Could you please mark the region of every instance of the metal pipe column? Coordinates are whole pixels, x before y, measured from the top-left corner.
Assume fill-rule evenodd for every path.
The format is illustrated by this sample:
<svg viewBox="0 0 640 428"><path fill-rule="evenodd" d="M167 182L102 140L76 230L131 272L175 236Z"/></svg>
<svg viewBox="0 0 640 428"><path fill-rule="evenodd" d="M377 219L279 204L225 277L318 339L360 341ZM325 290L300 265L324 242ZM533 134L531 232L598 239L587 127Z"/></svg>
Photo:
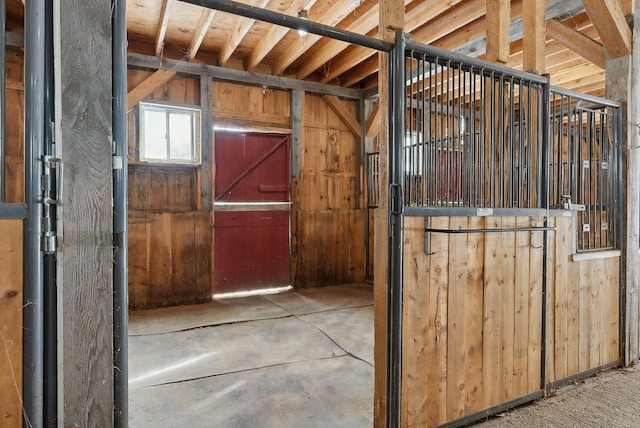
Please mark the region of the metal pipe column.
<svg viewBox="0 0 640 428"><path fill-rule="evenodd" d="M23 394L25 427L43 427L43 301L43 254L41 250L42 198L41 183L44 134L44 115L45 71L44 63L45 45L44 41L45 23L45 13L44 0L29 0L25 5L25 166L24 188L27 211L24 230L24 284L23 297L24 301L23 318Z"/></svg>
<svg viewBox="0 0 640 428"><path fill-rule="evenodd" d="M43 206L42 221L44 240L49 239L48 245L53 240L53 246L44 245L43 292L44 303L43 307L44 317L44 369L44 427L56 428L58 424L58 357L57 353L58 337L57 283L56 279L57 265L57 249L55 244L56 224L56 204L45 201L59 197L56 190L57 182L55 171L48 162L49 166L45 168L42 184L45 202ZM54 146L55 138L53 125L55 121L55 99L53 21L53 2L47 1L45 5L45 50L44 55L45 77L44 110L44 140L43 155L55 158L55 150Z"/></svg>
<svg viewBox="0 0 640 428"><path fill-rule="evenodd" d="M387 427L397 428L401 426L402 322L402 279L402 249L403 234L402 227L404 203L403 199L402 178L404 169L403 160L403 153L405 126L405 33L399 29L395 35L395 44L389 58L389 93L390 97L389 116L388 166L389 174L388 220L389 224L387 310Z"/></svg>
<svg viewBox="0 0 640 428"><path fill-rule="evenodd" d="M2 76L2 84L0 84L0 203L6 202L6 84L3 82L6 82L6 0L0 0L0 76Z"/></svg>
<svg viewBox="0 0 640 428"><path fill-rule="evenodd" d="M113 11L112 24L112 79L112 115L114 143L113 152L113 222L114 244L113 279L113 328L114 362L114 427L119 428L126 428L128 424L128 343L127 335L128 320L127 221L128 216L127 193L127 79L126 0L112 0Z"/></svg>
<svg viewBox="0 0 640 428"><path fill-rule="evenodd" d="M544 229L543 234L542 300L541 341L541 379L540 386L543 391L546 391L546 376L547 372L546 357L548 350L546 346L546 341L548 332L547 311L555 309L547 304L549 264L548 262L549 242L549 234L548 230L549 220L548 212L550 203L549 198L549 185L550 181L549 172L550 167L549 162L551 139L551 116L550 111L551 99L550 92L551 86L549 74L544 75L548 82L542 86L542 95L541 106L538 110L540 120L542 120L541 135L541 156L542 170L540 190L539 194L540 202L540 207L547 210L543 225Z"/></svg>

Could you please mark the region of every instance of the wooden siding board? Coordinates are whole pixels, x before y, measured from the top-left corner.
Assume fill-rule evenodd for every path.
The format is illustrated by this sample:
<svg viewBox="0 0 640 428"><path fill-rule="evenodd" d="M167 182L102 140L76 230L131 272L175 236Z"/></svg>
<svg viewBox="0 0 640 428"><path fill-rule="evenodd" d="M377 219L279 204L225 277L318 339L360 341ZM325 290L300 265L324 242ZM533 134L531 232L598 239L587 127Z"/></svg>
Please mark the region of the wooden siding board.
<svg viewBox="0 0 640 428"><path fill-rule="evenodd" d="M196 275L195 252L195 215L192 211L185 213L175 213L172 215L171 228L171 277L172 281L171 294L173 299L178 303L190 303L196 301L195 282Z"/></svg>
<svg viewBox="0 0 640 428"><path fill-rule="evenodd" d="M568 266L570 262L571 246L571 223L560 218L557 222L555 263L553 268L555 289L554 298L555 323L554 327L555 345L554 349L555 357L555 379L560 379L565 378L568 374L567 366L568 362L568 343L570 339L568 336L568 284L569 280L568 275Z"/></svg>
<svg viewBox="0 0 640 428"><path fill-rule="evenodd" d="M542 334L542 311L543 295L542 291L544 242L545 233L541 232L534 232L530 234L530 245L528 291L528 347L529 349L527 361L528 362L527 393L531 393L540 389L541 385ZM539 227L544 226L544 221L539 218L532 221L534 226ZM518 258L517 263L522 262Z"/></svg>
<svg viewBox="0 0 640 428"><path fill-rule="evenodd" d="M450 234L449 241L449 279L447 317L448 315L447 350L447 420L454 420L463 417L465 413L466 393L465 387L466 349L467 345L465 315L468 309L467 296L468 287L467 280L467 240L468 234ZM449 226L450 230L463 230L468 228L468 219L464 217L452 217Z"/></svg>
<svg viewBox="0 0 640 428"><path fill-rule="evenodd" d="M430 297L427 310L430 327L427 343L430 366L427 376L428 392L427 425L434 426L444 423L447 419L447 382L448 366L447 361L448 321L447 317L449 277L448 267L449 253L449 242L448 235L431 233L429 240L432 254L429 258L429 281L431 288L429 293ZM431 218L431 227L447 229L449 225L449 218Z"/></svg>
<svg viewBox="0 0 640 428"><path fill-rule="evenodd" d="M528 386L528 377L529 331L529 287L530 265L530 232L517 232L515 236L515 248L514 255L515 271L514 294L514 338L513 361L513 397L523 396L530 392ZM520 228L530 227L530 220L526 217L517 217L515 227Z"/></svg>
<svg viewBox="0 0 640 428"><path fill-rule="evenodd" d="M211 274L212 270L212 236L210 224L210 214L207 212L195 212L195 266L196 270L195 275L195 291L196 301L207 301L211 299L212 293L212 278Z"/></svg>
<svg viewBox="0 0 640 428"><path fill-rule="evenodd" d="M130 209L128 214L128 248L130 256L128 262L128 268L129 284L128 288L129 296L129 308L146 308L148 305L148 296L149 290L148 271L147 224L145 211L139 211Z"/></svg>
<svg viewBox="0 0 640 428"><path fill-rule="evenodd" d="M22 409L21 402L22 380L22 336L23 274L22 240L23 222L19 220L0 220L0 235L2 239L0 243L0 296L0 340L3 344L0 348L0 409L0 417L3 427L10 428L20 428L22 424Z"/></svg>
<svg viewBox="0 0 640 428"><path fill-rule="evenodd" d="M149 303L151 307L175 304L175 298L172 294L172 254L171 213L155 212L147 212L147 237L148 271L149 291L148 295Z"/></svg>
<svg viewBox="0 0 640 428"><path fill-rule="evenodd" d="M492 266L485 271L484 309L484 324L483 359L484 363L483 368L484 403L486 408L501 403L504 382L503 377L503 370L501 334L501 322L500 303L502 299L501 280L503 273L502 261L500 255L501 236L497 233L488 233L486 237L485 266ZM502 228L502 219L494 217L486 218L486 228Z"/></svg>
<svg viewBox="0 0 640 428"><path fill-rule="evenodd" d="M485 234L469 234L466 247L467 269L467 289L465 293L467 304L464 314L464 320L466 339L466 365L464 385L466 391L465 414L472 414L483 409L483 381L482 377L483 367L483 354L482 350L483 332L483 319L484 267L484 252ZM479 229L484 228L484 219L479 217L470 217L468 223L469 229Z"/></svg>
<svg viewBox="0 0 640 428"><path fill-rule="evenodd" d="M403 342L403 396L407 398L402 401L403 407L402 412L407 415L407 426L419 426L420 423L424 424L428 409L428 403L430 399L428 382L424 381L428 376L432 366L429 356L429 344L425 343L429 335L429 329L433 327L429 322L429 313L425 314L425 309L429 307L431 284L430 286L429 257L425 254L423 241L424 219L415 217L404 218L404 230L405 238L403 275L404 279L404 295L405 309L403 314L406 336Z"/></svg>

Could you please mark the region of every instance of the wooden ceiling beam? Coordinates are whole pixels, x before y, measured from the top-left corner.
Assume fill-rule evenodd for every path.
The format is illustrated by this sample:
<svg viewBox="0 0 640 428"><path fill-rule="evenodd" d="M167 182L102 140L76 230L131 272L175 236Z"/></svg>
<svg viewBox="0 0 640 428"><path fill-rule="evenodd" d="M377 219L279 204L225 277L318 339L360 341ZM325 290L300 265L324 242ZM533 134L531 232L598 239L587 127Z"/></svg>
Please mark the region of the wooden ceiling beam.
<svg viewBox="0 0 640 428"><path fill-rule="evenodd" d="M274 62L272 72L276 75L281 75L285 70L291 64L319 40L323 37L315 34L308 34L303 37L300 37L300 41L293 44ZM318 23L330 26L335 26L345 18L349 14L353 12L360 5L358 1L352 1L347 5L343 2L337 1L329 9L325 11L317 22Z"/></svg>
<svg viewBox="0 0 640 428"><path fill-rule="evenodd" d="M426 40L420 39L417 34L425 36L434 40L443 36L455 29L459 28L472 21L480 16L484 15L484 5L486 0L469 0L448 11L443 14L432 16L427 26L413 33L413 37L415 41L423 43L430 43ZM346 51L343 55L330 62L331 69L329 73L320 80L324 83L329 82L346 71L368 59L376 53L369 49L360 47L356 47ZM414 18L424 11L422 8L414 8L405 17L406 21L415 27L406 27L405 31L410 32L416 30L415 24L419 21ZM434 9L434 12L439 9Z"/></svg>
<svg viewBox="0 0 640 428"><path fill-rule="evenodd" d="M198 22L194 30L194 33L189 47L188 54L188 60L194 59L214 18L216 11L209 9L203 9L202 13Z"/></svg>
<svg viewBox="0 0 640 428"><path fill-rule="evenodd" d="M605 68L606 60L606 55L604 46L577 30L554 19L547 21L546 26L547 35L568 48L572 51L595 64L603 69Z"/></svg>
<svg viewBox="0 0 640 428"><path fill-rule="evenodd" d="M164 69L161 69L156 71L139 84L137 87L128 92L127 98L128 110L130 110L146 97L152 93L159 87L169 81L172 77L176 75L176 71Z"/></svg>
<svg viewBox="0 0 640 428"><path fill-rule="evenodd" d="M290 30L290 28L274 25L253 49L246 61L245 68L248 71L253 71L257 66L267 55L284 37ZM300 9L309 10L317 0L308 0L304 1L300 0L293 0L290 7L282 13L293 16L297 14Z"/></svg>
<svg viewBox="0 0 640 428"><path fill-rule="evenodd" d="M238 21L230 35L227 38L219 55L219 65L221 66L225 65L233 53L237 48L255 22L255 19L238 17ZM260 8L264 8L269 4L270 0L262 0L258 1L254 0L249 3L250 5Z"/></svg>
<svg viewBox="0 0 640 428"><path fill-rule="evenodd" d="M616 0L583 0L584 6L596 29L609 57L616 58L631 54L631 30L626 21L624 14L620 5Z"/></svg>
<svg viewBox="0 0 640 428"><path fill-rule="evenodd" d="M509 61L510 17L510 0L486 0L486 57L488 61L505 64Z"/></svg>
<svg viewBox="0 0 640 428"><path fill-rule="evenodd" d="M163 0L163 3L159 21L155 39L155 55L159 57L162 52L164 47L164 40L166 35L166 31L168 26L170 14L174 1L175 0Z"/></svg>
<svg viewBox="0 0 640 428"><path fill-rule="evenodd" d="M352 113L348 109L344 104L338 97L330 95L324 95L323 98L325 101L347 127L349 130L355 137L360 138L362 134L360 125Z"/></svg>

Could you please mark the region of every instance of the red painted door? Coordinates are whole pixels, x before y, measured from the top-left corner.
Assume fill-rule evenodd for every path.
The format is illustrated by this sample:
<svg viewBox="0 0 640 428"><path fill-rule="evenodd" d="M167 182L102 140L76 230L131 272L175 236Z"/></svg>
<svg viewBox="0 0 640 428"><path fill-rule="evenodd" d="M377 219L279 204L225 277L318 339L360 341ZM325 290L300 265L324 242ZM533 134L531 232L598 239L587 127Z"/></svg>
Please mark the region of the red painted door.
<svg viewBox="0 0 640 428"><path fill-rule="evenodd" d="M289 228L290 210L288 185L289 177L289 137L285 135L248 133L244 134L217 132L215 138L215 156L216 166L215 189L214 294L254 291L290 285L290 261Z"/></svg>

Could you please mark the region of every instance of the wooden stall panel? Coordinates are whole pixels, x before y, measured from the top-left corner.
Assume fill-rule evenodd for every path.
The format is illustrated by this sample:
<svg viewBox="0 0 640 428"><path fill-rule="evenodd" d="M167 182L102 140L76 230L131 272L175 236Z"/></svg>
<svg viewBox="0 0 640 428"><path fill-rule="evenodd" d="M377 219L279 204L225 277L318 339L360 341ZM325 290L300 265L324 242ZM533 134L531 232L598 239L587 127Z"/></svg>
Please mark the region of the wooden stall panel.
<svg viewBox="0 0 640 428"><path fill-rule="evenodd" d="M539 390L540 380L542 294L542 232L465 233L459 234L430 233L428 239L429 247L426 255L424 245L424 218L406 218L405 222L404 275L405 305L404 316L405 324L403 390L405 399L403 413L407 415L407 426L433 426L459 419L495 405L519 398ZM529 227L533 221L530 217L478 218L457 217L447 218L429 218L429 227L443 229L469 229Z"/></svg>
<svg viewBox="0 0 640 428"><path fill-rule="evenodd" d="M553 220L557 228L555 236L551 235L549 250L551 257L550 281L548 299L550 311L548 321L549 327L547 365L547 382L556 382L583 372L620 362L619 345L619 320L618 315L619 293L619 258L615 257L574 262L572 258L572 244L574 229L571 217L560 217Z"/></svg>
<svg viewBox="0 0 640 428"><path fill-rule="evenodd" d="M22 426L21 392L22 388L22 309L23 299L22 286L23 278L22 265L23 261L22 252L22 233L23 225L22 220L0 220L0 235L2 239L0 243L0 296L0 337L2 344L0 348L0 398L0 426L8 428L18 428Z"/></svg>

